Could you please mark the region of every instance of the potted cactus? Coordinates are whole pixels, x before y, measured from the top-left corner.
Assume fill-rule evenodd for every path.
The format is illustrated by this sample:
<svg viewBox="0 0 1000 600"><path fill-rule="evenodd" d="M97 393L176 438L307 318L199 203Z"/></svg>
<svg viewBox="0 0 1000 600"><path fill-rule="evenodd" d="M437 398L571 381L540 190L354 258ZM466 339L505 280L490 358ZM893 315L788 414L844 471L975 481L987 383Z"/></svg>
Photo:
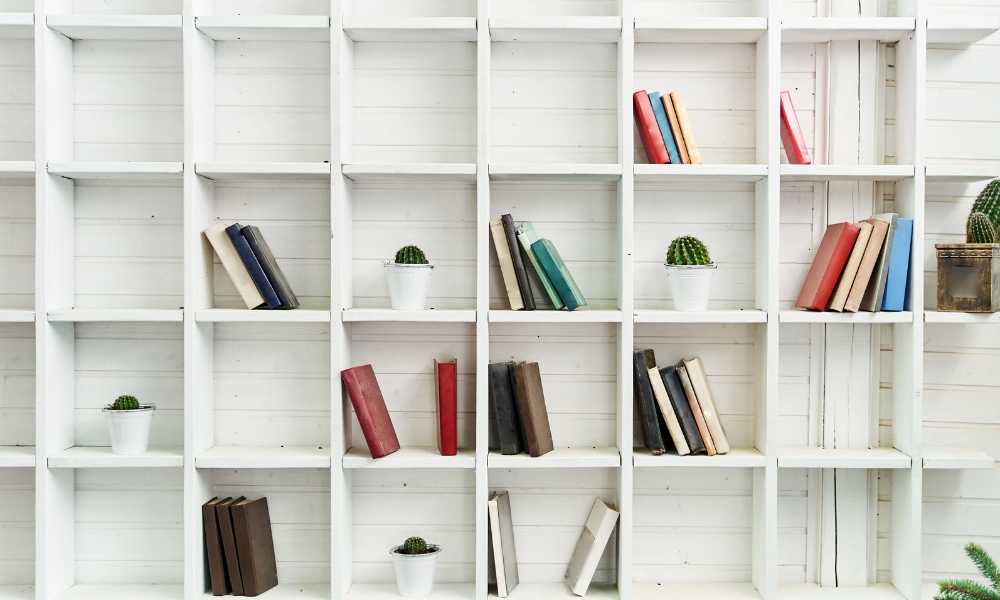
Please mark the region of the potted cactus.
<svg viewBox="0 0 1000 600"><path fill-rule="evenodd" d="M393 560L399 595L403 597L415 598L429 596L433 591L434 569L441 550L440 545L428 544L420 537L409 537L403 544L394 547L390 550Z"/></svg>
<svg viewBox="0 0 1000 600"><path fill-rule="evenodd" d="M717 265L712 262L705 244L696 238L689 236L682 236L673 240L669 246L665 263L672 293L675 311L707 311L711 281Z"/></svg>
<svg viewBox="0 0 1000 600"><path fill-rule="evenodd" d="M141 454L147 451L152 419L156 406L152 404L141 404L133 395L121 395L111 404L107 405L103 408L110 435L113 454Z"/></svg>
<svg viewBox="0 0 1000 600"><path fill-rule="evenodd" d="M392 310L424 310L433 266L429 264L423 251L416 246L408 245L399 249L393 262L386 261L384 264L386 268Z"/></svg>
<svg viewBox="0 0 1000 600"><path fill-rule="evenodd" d="M987 185L975 201L967 221L965 244L936 244L938 274L937 291L937 310L943 312L1000 312L1000 180L994 180Z"/></svg>

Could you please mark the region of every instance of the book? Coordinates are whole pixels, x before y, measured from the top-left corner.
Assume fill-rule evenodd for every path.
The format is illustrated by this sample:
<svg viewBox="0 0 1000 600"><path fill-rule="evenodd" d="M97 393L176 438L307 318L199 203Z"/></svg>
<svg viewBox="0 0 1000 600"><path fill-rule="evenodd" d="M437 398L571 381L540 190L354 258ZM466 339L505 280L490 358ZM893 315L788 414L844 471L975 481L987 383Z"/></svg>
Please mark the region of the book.
<svg viewBox="0 0 1000 600"><path fill-rule="evenodd" d="M510 214L504 214L501 218L507 243L510 251L515 275L522 299L525 310L535 310L535 304L532 289L531 289L522 255L520 249L520 245L516 237L514 224Z"/></svg>
<svg viewBox="0 0 1000 600"><path fill-rule="evenodd" d="M873 224L863 221L858 224L860 231L847 262L828 304L827 309L837 312L843 312L846 303L856 277L871 234L873 229Z"/></svg>
<svg viewBox="0 0 1000 600"><path fill-rule="evenodd" d="M261 266L267 279L272 285L281 303L280 309L294 309L299 307L299 303L259 229L251 224L241 228L241 232Z"/></svg>
<svg viewBox="0 0 1000 600"><path fill-rule="evenodd" d="M231 505L234 534L238 551L245 596L255 597L277 586L278 582L271 524L266 497L255 500L244 499Z"/></svg>
<svg viewBox="0 0 1000 600"><path fill-rule="evenodd" d="M659 424L656 403L649 377L646 355L647 350L640 349L633 352L634 381L634 398L636 406L636 415L639 421L644 446L654 455L663 454L666 450L663 434Z"/></svg>
<svg viewBox="0 0 1000 600"><path fill-rule="evenodd" d="M667 451L676 450L669 432L662 412L659 408L658 404L655 400L655 393L654 398L655 413L656 417L664 444ZM643 350L646 361L647 375L648 378L648 369L656 368L657 365L653 349L645 349ZM652 388L652 380L650 383Z"/></svg>
<svg viewBox="0 0 1000 600"><path fill-rule="evenodd" d="M851 223L844 222L830 225L827 229L803 284L795 306L820 311L825 309L835 286L841 274L861 228Z"/></svg>
<svg viewBox="0 0 1000 600"><path fill-rule="evenodd" d="M661 413L664 419L668 433L678 454L682 456L690 454L691 450L687 442L673 406L657 367L653 365L648 371L650 382Z"/></svg>
<svg viewBox="0 0 1000 600"><path fill-rule="evenodd" d="M584 526L582 533L567 569L566 580L572 592L578 596L584 596L592 580L600 559L611 536L619 516L619 512L614 504L607 503L597 498Z"/></svg>
<svg viewBox="0 0 1000 600"><path fill-rule="evenodd" d="M221 596L229 594L231 589L229 583L223 553L221 534L218 522L216 506L223 500L215 497L203 504L203 525L206 544L206 555L208 563L213 596Z"/></svg>
<svg viewBox="0 0 1000 600"><path fill-rule="evenodd" d="M280 307L281 303L271 284L241 231L242 228L238 222L226 228L226 232L260 293L263 297L269 309L275 309Z"/></svg>
<svg viewBox="0 0 1000 600"><path fill-rule="evenodd" d="M789 164L807 165L812 163L789 91L783 91L780 95L780 138Z"/></svg>
<svg viewBox="0 0 1000 600"><path fill-rule="evenodd" d="M519 583L517 560L514 539L509 496L506 492L494 492L488 501L489 513L489 532L498 596L502 598L507 597Z"/></svg>
<svg viewBox="0 0 1000 600"><path fill-rule="evenodd" d="M678 152L682 164L691 164L690 158L673 103L669 94L661 98L668 121Z"/></svg>
<svg viewBox="0 0 1000 600"><path fill-rule="evenodd" d="M551 280L540 263L534 251L531 247L531 244L539 239L530 222L524 222L516 228L515 232L519 242L548 296L557 310L565 307L565 306Z"/></svg>
<svg viewBox="0 0 1000 600"><path fill-rule="evenodd" d="M237 547L235 540L231 516L231 505L244 499L243 496L235 499L227 498L216 505L217 518L220 530L220 536L223 547L226 567L233 595L244 595L244 591Z"/></svg>
<svg viewBox="0 0 1000 600"><path fill-rule="evenodd" d="M532 247L543 268L553 283L567 309L573 310L587 304L586 300L552 242L542 237L533 243Z"/></svg>
<svg viewBox="0 0 1000 600"><path fill-rule="evenodd" d="M844 307L845 312L857 312L860 306L880 253L889 227L889 223L880 219L869 219L864 222L872 225L872 231L859 267Z"/></svg>
<svg viewBox="0 0 1000 600"><path fill-rule="evenodd" d="M538 363L519 362L515 365L514 370L517 391L516 395L525 432L525 440L530 456L536 457L546 454L554 449L544 396Z"/></svg>
<svg viewBox="0 0 1000 600"><path fill-rule="evenodd" d="M653 92L649 94L649 98L656 121L667 152L670 164L682 164L677 145L670 127L667 115L662 98L659 92Z"/></svg>
<svg viewBox="0 0 1000 600"><path fill-rule="evenodd" d="M883 311L899 312L904 310L910 260L913 223L912 219L898 218L897 226L889 261L888 271L882 306Z"/></svg>
<svg viewBox="0 0 1000 600"><path fill-rule="evenodd" d="M659 369L659 375L688 445L690 449L692 455L705 454L707 450L705 443L701 436L690 405L675 366L671 365Z"/></svg>
<svg viewBox="0 0 1000 600"><path fill-rule="evenodd" d="M725 454L729 452L731 447L716 406L702 361L697 357L690 359L685 359L681 361L686 369L715 446L718 454Z"/></svg>
<svg viewBox="0 0 1000 600"><path fill-rule="evenodd" d="M885 286L888 274L889 259L897 227L898 215L894 213L882 213L872 217L885 221L889 224L886 236L860 306L860 310L871 312L880 312L884 294Z"/></svg>
<svg viewBox="0 0 1000 600"><path fill-rule="evenodd" d="M490 363L488 368L489 378L489 397L493 407L500 444L501 453L505 455L520 454L522 449L515 410L515 402L513 389L510 384L509 365L503 361L498 363Z"/></svg>
<svg viewBox="0 0 1000 600"><path fill-rule="evenodd" d="M248 309L255 309L265 304L265 300L257 288L226 230L228 225L220 220L202 232L211 245Z"/></svg>
<svg viewBox="0 0 1000 600"><path fill-rule="evenodd" d="M510 305L511 310L521 310L525 308L521 292L514 269L513 258L510 251L510 247L507 242L506 235L502 219L498 219L490 222L491 235L496 252L501 273Z"/></svg>
<svg viewBox="0 0 1000 600"><path fill-rule="evenodd" d="M706 452L708 456L713 456L717 454L716 448L710 432L707 426L702 407L700 406L699 399L696 395L686 368L682 361L675 366L677 375L680 380L684 393L686 397L699 433L706 448Z"/></svg>
<svg viewBox="0 0 1000 600"><path fill-rule="evenodd" d="M644 89L633 93L633 108L634 118L647 160L651 164L664 164L670 161L669 156L658 126L649 97Z"/></svg>
<svg viewBox="0 0 1000 600"><path fill-rule="evenodd" d="M342 370L341 374L372 457L379 458L399 450L400 446L372 366L368 364Z"/></svg>
<svg viewBox="0 0 1000 600"><path fill-rule="evenodd" d="M682 132L688 156L691 164L702 164L699 150L694 138L693 130L686 107L682 91L675 91L670 93L670 98L674 108L679 126Z"/></svg>
<svg viewBox="0 0 1000 600"><path fill-rule="evenodd" d="M507 361L508 369L507 371L508 375L509 387L512 397L513 412L515 419L515 423L521 452L528 452L527 435L525 427L524 418L521 408L521 403L519 400L515 372L516 361Z"/></svg>
<svg viewBox="0 0 1000 600"><path fill-rule="evenodd" d="M457 360L446 362L440 362L434 360L434 376L437 405L438 447L442 456L457 456Z"/></svg>

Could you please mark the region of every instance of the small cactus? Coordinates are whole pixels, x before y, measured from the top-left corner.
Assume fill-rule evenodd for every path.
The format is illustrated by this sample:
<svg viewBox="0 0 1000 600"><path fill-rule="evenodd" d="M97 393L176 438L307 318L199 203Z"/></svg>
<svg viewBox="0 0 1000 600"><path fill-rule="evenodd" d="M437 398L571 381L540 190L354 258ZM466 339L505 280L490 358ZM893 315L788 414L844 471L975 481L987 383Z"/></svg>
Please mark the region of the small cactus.
<svg viewBox="0 0 1000 600"><path fill-rule="evenodd" d="M406 554L423 554L428 552L426 541L419 537L410 537L403 542L401 553Z"/></svg>
<svg viewBox="0 0 1000 600"><path fill-rule="evenodd" d="M428 264L428 262L423 251L416 246L412 245L401 247L397 252L395 258L395 263L400 264Z"/></svg>
<svg viewBox="0 0 1000 600"><path fill-rule="evenodd" d="M694 237L688 236L682 236L673 240L668 248L666 260L668 265L704 265L711 264L711 260L707 248L701 241Z"/></svg>
<svg viewBox="0 0 1000 600"><path fill-rule="evenodd" d="M140 403L134 396L128 395L122 395L117 398L112 405L112 410L136 410L140 408Z"/></svg>
<svg viewBox="0 0 1000 600"><path fill-rule="evenodd" d="M967 222L967 243L993 243L1000 242L1000 179L990 182L979 195L975 201Z"/></svg>

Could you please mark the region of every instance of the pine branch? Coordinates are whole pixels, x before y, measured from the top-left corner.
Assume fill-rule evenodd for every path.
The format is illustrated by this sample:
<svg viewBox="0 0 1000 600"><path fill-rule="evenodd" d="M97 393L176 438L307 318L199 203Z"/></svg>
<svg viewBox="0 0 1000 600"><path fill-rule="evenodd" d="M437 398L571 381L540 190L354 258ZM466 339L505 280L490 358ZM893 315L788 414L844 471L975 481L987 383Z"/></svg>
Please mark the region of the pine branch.
<svg viewBox="0 0 1000 600"><path fill-rule="evenodd" d="M1000 593L1000 572L996 564L987 552L980 546L974 542L970 542L965 548L966 553L975 564L984 577L991 582L992 588Z"/></svg>
<svg viewBox="0 0 1000 600"><path fill-rule="evenodd" d="M947 580L939 583L941 593L935 600L1000 600L1000 595L990 588L969 580Z"/></svg>

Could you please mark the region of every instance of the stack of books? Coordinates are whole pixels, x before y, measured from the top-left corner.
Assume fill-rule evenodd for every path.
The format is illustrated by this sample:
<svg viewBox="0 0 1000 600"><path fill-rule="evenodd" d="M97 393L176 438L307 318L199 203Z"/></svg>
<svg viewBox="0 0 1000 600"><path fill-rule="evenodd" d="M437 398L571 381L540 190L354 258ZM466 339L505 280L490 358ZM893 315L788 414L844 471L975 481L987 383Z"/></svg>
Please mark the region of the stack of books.
<svg viewBox="0 0 1000 600"><path fill-rule="evenodd" d="M491 234L510 305L512 310L535 310L536 305L528 275L530 265L555 308L572 310L588 304L551 240L538 237L529 221L516 226L510 214L505 214L501 218L490 223Z"/></svg>
<svg viewBox="0 0 1000 600"><path fill-rule="evenodd" d="M489 397L494 410L501 453L507 455L520 454L526 450L532 457L541 456L554 450L538 363L516 362L497 362L489 364Z"/></svg>
<svg viewBox="0 0 1000 600"><path fill-rule="evenodd" d="M211 582L214 596L233 595L257 596L278 585L275 557L267 499L249 500L243 497L220 499L216 497L203 504L203 521Z"/></svg>
<svg viewBox="0 0 1000 600"><path fill-rule="evenodd" d="M634 117L647 159L650 164L702 164L701 158L687 111L682 92L675 91L663 96L658 92L647 93L644 89L634 93L633 100Z"/></svg>
<svg viewBox="0 0 1000 600"><path fill-rule="evenodd" d="M249 309L265 308L270 309L293 309L298 307L299 303L276 261L259 229L254 226L242 226L238 223L230 225L220 221L205 230L204 234L211 244L238 291Z"/></svg>

